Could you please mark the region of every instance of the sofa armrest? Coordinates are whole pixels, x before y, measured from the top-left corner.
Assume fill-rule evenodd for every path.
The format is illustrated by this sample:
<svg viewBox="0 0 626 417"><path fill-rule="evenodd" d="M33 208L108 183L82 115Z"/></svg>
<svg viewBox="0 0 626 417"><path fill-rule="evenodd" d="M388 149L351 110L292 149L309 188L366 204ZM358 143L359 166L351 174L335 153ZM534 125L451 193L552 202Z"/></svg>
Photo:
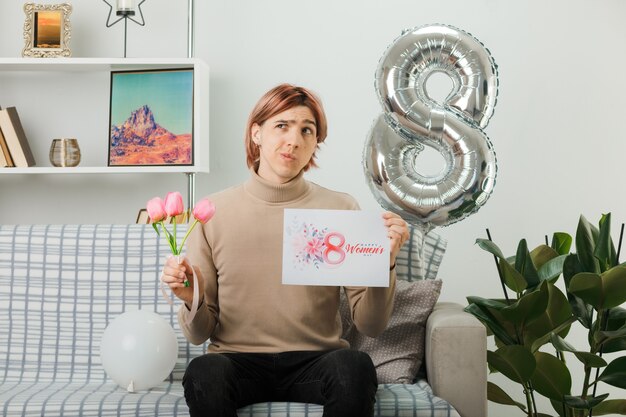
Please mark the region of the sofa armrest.
<svg viewBox="0 0 626 417"><path fill-rule="evenodd" d="M473 316L463 311L463 307L458 303L440 302L435 307L428 319L426 327L425 354L427 377L435 395L439 396L452 404L462 417L487 417L487 399L486 330L482 323Z"/></svg>

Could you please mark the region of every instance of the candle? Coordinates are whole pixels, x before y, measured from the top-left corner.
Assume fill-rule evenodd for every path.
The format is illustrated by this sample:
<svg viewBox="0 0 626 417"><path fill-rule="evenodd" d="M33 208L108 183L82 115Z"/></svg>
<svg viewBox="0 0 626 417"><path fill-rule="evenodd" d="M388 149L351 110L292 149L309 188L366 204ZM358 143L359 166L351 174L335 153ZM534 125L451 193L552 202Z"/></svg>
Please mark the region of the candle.
<svg viewBox="0 0 626 417"><path fill-rule="evenodd" d="M130 11L134 10L134 0L117 0L117 10L120 11Z"/></svg>

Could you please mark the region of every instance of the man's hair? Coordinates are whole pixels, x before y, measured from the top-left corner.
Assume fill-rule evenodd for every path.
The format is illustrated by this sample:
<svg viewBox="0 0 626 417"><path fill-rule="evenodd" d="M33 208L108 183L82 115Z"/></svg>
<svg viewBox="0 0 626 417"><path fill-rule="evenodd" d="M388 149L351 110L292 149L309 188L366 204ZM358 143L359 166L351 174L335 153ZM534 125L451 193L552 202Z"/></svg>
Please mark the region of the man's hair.
<svg viewBox="0 0 626 417"><path fill-rule="evenodd" d="M304 167L304 171L317 166L314 160L320 143L324 141L327 135L327 121L321 101L317 95L311 91L305 88L288 84L281 84L271 89L261 97L251 112L246 125L245 138L245 143L247 162L248 167L252 167L259 161L260 153L258 146L252 141L251 128L255 123L261 126L268 119L282 112L297 106L305 106L310 109L315 119L316 125L317 142L316 149L307 165Z"/></svg>

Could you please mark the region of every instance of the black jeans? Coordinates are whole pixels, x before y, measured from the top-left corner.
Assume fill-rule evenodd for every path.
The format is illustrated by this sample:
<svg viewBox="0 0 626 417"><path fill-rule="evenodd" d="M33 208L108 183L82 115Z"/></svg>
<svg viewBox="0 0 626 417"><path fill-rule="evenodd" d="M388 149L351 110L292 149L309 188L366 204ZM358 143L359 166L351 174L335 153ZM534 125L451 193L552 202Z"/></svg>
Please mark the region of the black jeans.
<svg viewBox="0 0 626 417"><path fill-rule="evenodd" d="M236 417L238 408L255 403L271 401L312 403L324 405L323 417L367 417L373 415L377 380L374 366L369 356L363 352L347 349L328 351L298 351L279 353L237 353L219 354L211 353L195 358L190 362L183 379L185 397L192 417L204 416L217 417Z"/></svg>

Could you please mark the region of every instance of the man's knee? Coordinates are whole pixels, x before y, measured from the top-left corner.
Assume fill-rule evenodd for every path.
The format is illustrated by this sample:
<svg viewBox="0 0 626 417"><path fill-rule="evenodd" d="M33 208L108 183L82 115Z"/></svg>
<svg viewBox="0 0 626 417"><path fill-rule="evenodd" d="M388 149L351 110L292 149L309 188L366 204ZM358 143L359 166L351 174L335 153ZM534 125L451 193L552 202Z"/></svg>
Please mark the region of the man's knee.
<svg viewBox="0 0 626 417"><path fill-rule="evenodd" d="M212 380L223 381L233 374L233 367L229 359L219 354L205 354L191 360L185 372L183 382L185 379L202 380Z"/></svg>
<svg viewBox="0 0 626 417"><path fill-rule="evenodd" d="M371 359L366 353L354 350L346 349L331 352L327 357L328 362L326 366L331 377L327 386L327 395L333 396L340 401L350 401L350 398L356 402L373 402L378 385L375 368Z"/></svg>
<svg viewBox="0 0 626 417"><path fill-rule="evenodd" d="M369 355L360 351L349 349L343 349L332 352L330 358L338 374L349 377L355 382L360 383L377 385L376 371L373 363Z"/></svg>
<svg viewBox="0 0 626 417"><path fill-rule="evenodd" d="M331 382L327 385L325 394L327 401L325 405L325 415L348 417L354 416L363 417L372 415L377 387L377 380L375 368L371 359L367 354L356 350L342 349L331 353L327 357L332 375Z"/></svg>
<svg viewBox="0 0 626 417"><path fill-rule="evenodd" d="M229 359L219 354L206 354L195 358L189 363L182 382L187 403L191 416L236 416L236 402L234 386L234 369Z"/></svg>

